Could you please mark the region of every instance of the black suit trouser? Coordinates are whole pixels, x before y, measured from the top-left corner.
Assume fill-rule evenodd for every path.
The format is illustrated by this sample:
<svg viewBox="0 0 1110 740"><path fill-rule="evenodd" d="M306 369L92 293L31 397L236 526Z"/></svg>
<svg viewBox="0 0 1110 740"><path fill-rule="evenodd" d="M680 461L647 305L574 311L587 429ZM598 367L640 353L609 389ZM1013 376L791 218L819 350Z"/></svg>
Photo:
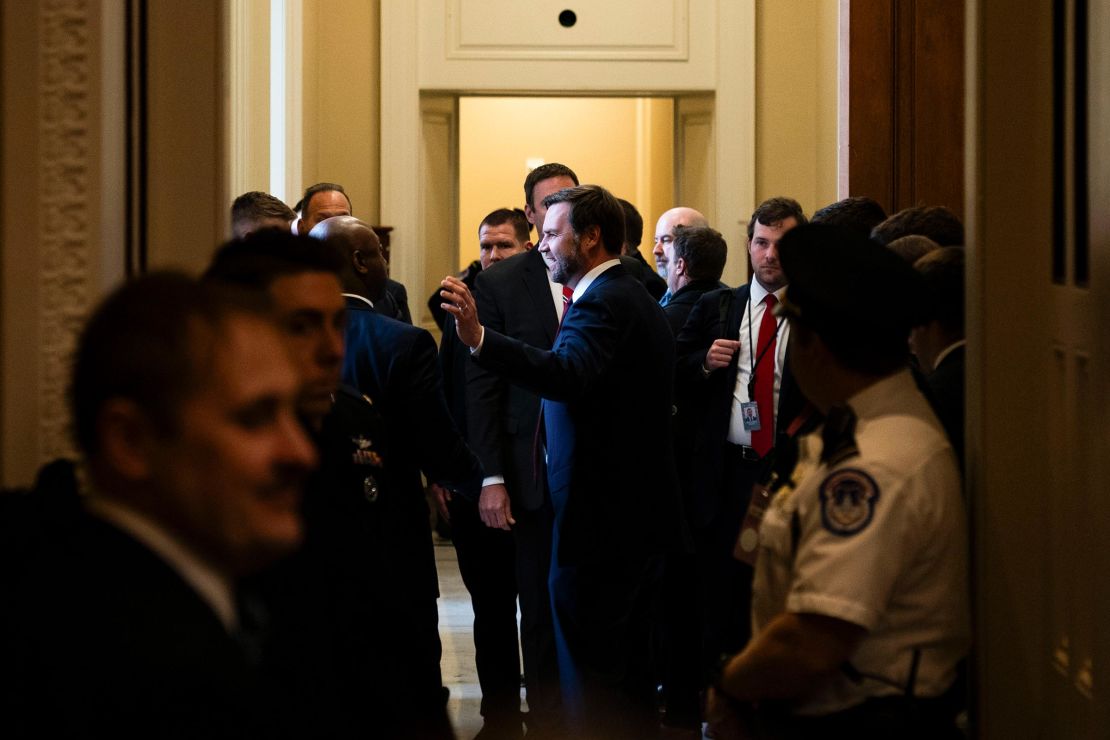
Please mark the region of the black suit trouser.
<svg viewBox="0 0 1110 740"><path fill-rule="evenodd" d="M517 592L514 537L510 532L488 527L481 521L476 503L456 495L449 504L452 534L462 579L471 597L474 616L473 629L476 667L482 692L481 713L487 719L517 714L520 710L520 657L516 622Z"/></svg>
<svg viewBox="0 0 1110 740"><path fill-rule="evenodd" d="M529 710L528 724L530 728L549 726L556 720L560 705L559 675L548 581L550 570L554 516L550 503L546 503L535 511L515 507L513 514L516 521L513 532L516 549L516 573L520 604L520 628L525 680Z"/></svg>
<svg viewBox="0 0 1110 740"><path fill-rule="evenodd" d="M655 696L655 679L651 658L652 605L656 602L662 559L656 556L561 566L553 565L550 584L561 671L566 736L592 740L639 739L655 735L658 723Z"/></svg>
<svg viewBox="0 0 1110 740"><path fill-rule="evenodd" d="M733 654L743 649L751 637L751 594L753 570L748 564L736 560L732 554L742 521L750 501L752 487L762 463L740 459L733 445L726 445L723 482L718 512L708 525L695 532L695 555L699 577L699 600L702 624L702 681L705 686L722 653Z"/></svg>

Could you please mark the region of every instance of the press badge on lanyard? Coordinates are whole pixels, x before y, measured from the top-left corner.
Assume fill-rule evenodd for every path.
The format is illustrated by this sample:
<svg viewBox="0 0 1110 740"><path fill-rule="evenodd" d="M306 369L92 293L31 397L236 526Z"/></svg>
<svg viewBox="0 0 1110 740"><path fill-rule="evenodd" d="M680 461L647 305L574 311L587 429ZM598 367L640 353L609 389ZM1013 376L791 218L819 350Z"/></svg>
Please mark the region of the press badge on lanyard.
<svg viewBox="0 0 1110 740"><path fill-rule="evenodd" d="M759 413L758 404L754 401L750 401L741 403L741 410L743 427L746 432L761 431L761 422Z"/></svg>

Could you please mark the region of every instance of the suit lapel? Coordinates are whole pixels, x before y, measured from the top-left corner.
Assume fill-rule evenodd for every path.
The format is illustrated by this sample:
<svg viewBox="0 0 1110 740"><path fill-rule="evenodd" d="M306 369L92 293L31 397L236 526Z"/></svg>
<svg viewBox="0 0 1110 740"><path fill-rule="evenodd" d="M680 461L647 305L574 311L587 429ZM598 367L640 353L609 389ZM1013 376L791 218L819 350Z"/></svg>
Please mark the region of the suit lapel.
<svg viewBox="0 0 1110 740"><path fill-rule="evenodd" d="M739 287L734 291L734 295L727 319L724 336L729 339L736 339L739 335L742 318L748 302L750 293L750 284L746 284Z"/></svg>
<svg viewBox="0 0 1110 740"><path fill-rule="evenodd" d="M558 318L552 296L546 268L542 257L534 248L530 253L522 275L526 292L532 300L536 314L540 319L550 345L554 340L558 326Z"/></svg>

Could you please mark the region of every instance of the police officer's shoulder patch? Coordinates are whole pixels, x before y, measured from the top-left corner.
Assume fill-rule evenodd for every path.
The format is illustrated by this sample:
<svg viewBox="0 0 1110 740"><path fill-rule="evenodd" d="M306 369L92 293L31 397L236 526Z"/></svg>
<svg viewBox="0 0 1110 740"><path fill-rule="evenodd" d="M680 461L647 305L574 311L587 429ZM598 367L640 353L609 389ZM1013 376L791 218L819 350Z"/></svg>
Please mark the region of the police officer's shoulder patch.
<svg viewBox="0 0 1110 740"><path fill-rule="evenodd" d="M821 485L819 491L823 527L831 533L839 536L846 537L856 534L868 526L872 519L880 493L879 489L873 478L859 469L848 468L836 470L829 474Z"/></svg>

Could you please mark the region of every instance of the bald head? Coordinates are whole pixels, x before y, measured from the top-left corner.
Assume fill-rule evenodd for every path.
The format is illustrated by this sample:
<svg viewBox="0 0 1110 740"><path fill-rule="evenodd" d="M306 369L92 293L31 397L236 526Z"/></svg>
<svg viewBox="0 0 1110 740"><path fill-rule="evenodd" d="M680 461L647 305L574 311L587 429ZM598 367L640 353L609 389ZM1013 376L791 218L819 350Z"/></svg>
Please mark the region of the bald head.
<svg viewBox="0 0 1110 740"><path fill-rule="evenodd" d="M342 257L343 269L340 276L344 290L376 301L380 298L385 287L387 276L387 268L377 235L368 224L352 216L343 215L325 219L311 229L309 236L322 241Z"/></svg>
<svg viewBox="0 0 1110 740"><path fill-rule="evenodd" d="M692 227L708 227L709 223L702 213L692 208L686 207L675 207L663 213L658 220L655 231L654 246L652 251L657 267L658 274L664 278L668 278L668 269L673 259L673 249L674 231L677 226Z"/></svg>

